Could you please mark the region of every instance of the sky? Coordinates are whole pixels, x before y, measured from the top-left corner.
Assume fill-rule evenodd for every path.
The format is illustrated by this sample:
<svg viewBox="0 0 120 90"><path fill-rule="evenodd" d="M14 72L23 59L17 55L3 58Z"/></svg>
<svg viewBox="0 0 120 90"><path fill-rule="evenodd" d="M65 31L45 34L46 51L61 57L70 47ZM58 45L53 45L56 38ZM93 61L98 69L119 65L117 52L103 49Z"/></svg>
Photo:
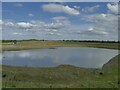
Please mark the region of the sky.
<svg viewBox="0 0 120 90"><path fill-rule="evenodd" d="M118 3L108 2L3 2L2 5L2 18L0 21L0 25L2 25L2 29L0 26L0 30L2 30L2 39L8 40L12 39L18 39L16 40L23 39L30 39L59 40L109 40L118 40L118 15L119 17L118 10Z"/></svg>

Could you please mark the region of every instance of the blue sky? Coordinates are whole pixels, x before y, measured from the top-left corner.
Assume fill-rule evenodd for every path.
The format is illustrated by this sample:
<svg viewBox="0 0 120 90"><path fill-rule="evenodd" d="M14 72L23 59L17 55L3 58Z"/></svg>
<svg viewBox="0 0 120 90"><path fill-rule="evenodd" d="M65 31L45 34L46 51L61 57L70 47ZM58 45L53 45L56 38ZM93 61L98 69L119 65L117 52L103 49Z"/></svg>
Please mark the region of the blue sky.
<svg viewBox="0 0 120 90"><path fill-rule="evenodd" d="M117 36L118 31L117 29L118 25L117 21L118 13L118 5L117 3L105 2L71 2L73 3L67 2L60 2L62 3L56 2L7 2L3 2L2 5L2 20L0 20L0 24L2 24L3 37L1 38L6 39L38 39L57 40L61 40L65 39L78 40L117 40L118 34Z"/></svg>
<svg viewBox="0 0 120 90"><path fill-rule="evenodd" d="M47 20L53 18L51 17L60 16L64 16L68 17L72 20L71 18L72 18L76 19L72 21L75 21L77 22L79 17L77 15L76 17L68 15L69 14L61 13L53 13L47 12L42 9L42 5L46 4L50 4L46 2L45 3L43 2L30 2L32 3L28 2L18 3L14 3L10 2L12 3L3 3L3 20L6 19L12 19L16 21L29 21L34 19L35 20L42 19L40 20L45 20L49 21ZM102 6L96 13L107 13L106 3L104 2L101 3L99 2L94 3L90 2L92 3L87 2L83 3L85 2L78 2L80 3L76 2L72 3L68 2L69 3L64 3L61 5L67 5L71 7L75 6L79 6L83 8L87 7L91 7L96 5L100 5ZM29 14L27 13L31 13L35 15L36 16L31 18L27 16ZM58 3L58 2L55 4L60 4L62 3ZM19 6L19 4L22 4L22 6ZM92 12L94 13L96 12Z"/></svg>

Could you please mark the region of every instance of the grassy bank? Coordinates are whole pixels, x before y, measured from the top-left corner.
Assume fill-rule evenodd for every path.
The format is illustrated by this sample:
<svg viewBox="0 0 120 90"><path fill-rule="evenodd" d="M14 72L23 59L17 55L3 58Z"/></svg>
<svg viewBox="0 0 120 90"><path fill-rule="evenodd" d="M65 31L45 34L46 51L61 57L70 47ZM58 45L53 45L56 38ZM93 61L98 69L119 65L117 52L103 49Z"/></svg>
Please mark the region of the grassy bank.
<svg viewBox="0 0 120 90"><path fill-rule="evenodd" d="M13 44L13 40L11 44L9 41L7 43L3 42L2 45L2 49L3 51L8 50L22 50L31 49L46 48L62 47L88 47L99 48L114 49L120 49L120 48L117 47L120 46L120 43L112 42L88 42L74 41L55 41L49 40L51 41L46 41L42 40L44 41L40 40L39 42L39 40L35 40L21 41L18 40L18 41L15 42L15 44Z"/></svg>
<svg viewBox="0 0 120 90"><path fill-rule="evenodd" d="M3 67L3 88L11 87L16 88L118 88L118 56L112 58L109 62L103 65L102 69L94 69L82 68L69 65L61 65L57 67L43 68L38 68L22 67L4 66Z"/></svg>

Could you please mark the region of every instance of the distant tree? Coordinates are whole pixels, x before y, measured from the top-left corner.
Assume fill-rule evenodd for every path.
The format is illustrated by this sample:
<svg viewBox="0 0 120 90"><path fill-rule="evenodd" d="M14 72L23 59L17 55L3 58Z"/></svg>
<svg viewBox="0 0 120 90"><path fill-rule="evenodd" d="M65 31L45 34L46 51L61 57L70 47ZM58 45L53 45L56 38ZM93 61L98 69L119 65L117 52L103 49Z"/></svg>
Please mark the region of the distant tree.
<svg viewBox="0 0 120 90"><path fill-rule="evenodd" d="M14 44L17 44L17 40L14 40Z"/></svg>
<svg viewBox="0 0 120 90"><path fill-rule="evenodd" d="M44 39L40 41L46 41Z"/></svg>

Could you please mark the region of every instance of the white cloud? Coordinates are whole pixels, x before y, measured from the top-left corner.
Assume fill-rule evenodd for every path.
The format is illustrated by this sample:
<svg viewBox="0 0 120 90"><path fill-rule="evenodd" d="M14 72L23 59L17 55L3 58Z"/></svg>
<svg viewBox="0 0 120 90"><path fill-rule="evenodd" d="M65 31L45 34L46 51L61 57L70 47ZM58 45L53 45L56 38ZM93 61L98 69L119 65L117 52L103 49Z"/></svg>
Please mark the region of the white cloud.
<svg viewBox="0 0 120 90"><path fill-rule="evenodd" d="M52 30L53 32L57 32L59 30L54 30L56 29Z"/></svg>
<svg viewBox="0 0 120 90"><path fill-rule="evenodd" d="M95 23L100 23L104 25L104 24L107 24L109 26L109 25L112 25L112 26L116 24L118 20L118 17L116 15L113 15L113 14L92 14L92 15L85 15L83 16L86 21L95 22ZM112 24L114 24L112 25Z"/></svg>
<svg viewBox="0 0 120 90"><path fill-rule="evenodd" d="M103 18L107 17L107 15L103 13L102 15L101 13L102 17L105 17Z"/></svg>
<svg viewBox="0 0 120 90"><path fill-rule="evenodd" d="M85 15L83 16L84 20L85 20L93 25L91 26L93 27L88 28L88 30L83 33L95 35L98 35L96 34L100 35L104 35L114 38L112 37L117 38L118 34L117 35L118 31L118 17L116 15L112 14L106 14L102 13L104 14L99 14Z"/></svg>
<svg viewBox="0 0 120 90"><path fill-rule="evenodd" d="M118 3L108 3L107 6L110 12L115 13L113 14L118 14Z"/></svg>
<svg viewBox="0 0 120 90"><path fill-rule="evenodd" d="M69 25L70 25L70 22L67 17L61 16L57 16L59 17L54 17L50 19L53 20L49 23L41 21L37 20L39 21L31 21L31 23L34 27L35 28L36 28L39 29L37 28L42 29L48 29L46 30L51 29L58 29L56 30L64 28Z"/></svg>
<svg viewBox="0 0 120 90"><path fill-rule="evenodd" d="M0 34L2 29L2 24L3 24L2 20L0 20Z"/></svg>
<svg viewBox="0 0 120 90"><path fill-rule="evenodd" d="M8 21L4 21L3 25L4 29L5 32L10 31L10 34L11 32L13 38L17 37L19 38L21 37L22 39L27 38L27 39L29 38L46 39L89 39L90 37L91 41L93 39L102 39L100 40L107 39L116 40L117 38L117 34L115 33L119 32L117 30L117 20L118 20L116 15L114 14L107 14L101 13L103 14L92 14L81 16L87 23L85 24L79 23L81 24L77 25L73 23L70 22L68 17L62 16L60 16L54 17L50 19L52 21L48 22L37 20L32 21L28 22L20 22ZM9 27L13 26L12 27L12 28ZM22 36L23 34L24 36L24 37ZM15 25L12 25L13 24Z"/></svg>
<svg viewBox="0 0 120 90"><path fill-rule="evenodd" d="M15 6L18 7L23 7L23 4L19 3L16 3Z"/></svg>
<svg viewBox="0 0 120 90"><path fill-rule="evenodd" d="M94 30L93 27L91 27L87 30L89 31L93 31Z"/></svg>
<svg viewBox="0 0 120 90"><path fill-rule="evenodd" d="M14 32L13 35L22 35L24 34L20 33Z"/></svg>
<svg viewBox="0 0 120 90"><path fill-rule="evenodd" d="M109 33L101 30L96 30L100 28L95 28L91 27L87 29L89 30L86 32L89 32L89 34L93 34L97 35L95 34L102 35L107 35Z"/></svg>
<svg viewBox="0 0 120 90"><path fill-rule="evenodd" d="M6 26L10 26L10 27L14 26L14 23L9 21L5 23Z"/></svg>
<svg viewBox="0 0 120 90"><path fill-rule="evenodd" d="M74 6L75 9L80 9L80 6Z"/></svg>
<svg viewBox="0 0 120 90"><path fill-rule="evenodd" d="M109 33L102 28L96 27L97 26L92 26L88 24L88 25L82 27L80 31L73 32L76 34L82 35L86 37L90 36L88 37L93 37L100 36L98 37L102 36L103 37L109 35ZM82 28L83 28L83 29L82 30ZM94 37L94 39L95 39L95 38Z"/></svg>
<svg viewBox="0 0 120 90"><path fill-rule="evenodd" d="M86 7L82 9L83 12L88 13L92 13L96 11L100 8L100 5L95 5L97 6L90 7Z"/></svg>
<svg viewBox="0 0 120 90"><path fill-rule="evenodd" d="M42 6L43 10L54 13L56 12L57 13L61 13L61 12L71 15L76 15L76 16L80 14L80 12L74 8L68 7L70 6L65 6L60 4L56 4L52 3L53 4L47 4Z"/></svg>
<svg viewBox="0 0 120 90"><path fill-rule="evenodd" d="M43 10L50 12L63 12L63 5L57 4L46 4L42 6Z"/></svg>
<svg viewBox="0 0 120 90"><path fill-rule="evenodd" d="M55 21L53 22L57 24L62 24L64 26L70 25L71 23L67 17L61 16L56 16L58 17L54 17L51 19Z"/></svg>
<svg viewBox="0 0 120 90"><path fill-rule="evenodd" d="M56 36L60 36L61 34L60 33L48 32L47 35L51 35L52 37L52 35Z"/></svg>
<svg viewBox="0 0 120 90"><path fill-rule="evenodd" d="M74 9L75 8L71 8L68 6L64 6L63 11L68 14L73 15L79 15L81 13L79 11Z"/></svg>
<svg viewBox="0 0 120 90"><path fill-rule="evenodd" d="M49 22L46 22L38 20L27 22L17 22L6 20L4 20L3 26L4 30L10 30L8 29L23 31L23 30L27 32L31 31L29 32L43 31L47 31L48 30L53 31L53 29L55 33L58 29L59 30L65 28L71 24L67 17L59 16L57 17L55 17L51 18L51 22L47 23ZM1 24L3 21L0 21ZM15 32L14 34L16 34Z"/></svg>
<svg viewBox="0 0 120 90"><path fill-rule="evenodd" d="M0 20L0 32L2 30L2 26L3 22L4 21Z"/></svg>
<svg viewBox="0 0 120 90"><path fill-rule="evenodd" d="M34 25L28 22L18 22L17 25L21 28L30 28L34 26Z"/></svg>
<svg viewBox="0 0 120 90"><path fill-rule="evenodd" d="M31 12L30 14L29 12L28 17L33 17L34 16Z"/></svg>
<svg viewBox="0 0 120 90"><path fill-rule="evenodd" d="M68 20L68 18L63 16L56 16L58 17L53 17L52 19L57 21L60 20Z"/></svg>
<svg viewBox="0 0 120 90"><path fill-rule="evenodd" d="M2 19L1 21L0 19L0 25L4 24L3 23Z"/></svg>

